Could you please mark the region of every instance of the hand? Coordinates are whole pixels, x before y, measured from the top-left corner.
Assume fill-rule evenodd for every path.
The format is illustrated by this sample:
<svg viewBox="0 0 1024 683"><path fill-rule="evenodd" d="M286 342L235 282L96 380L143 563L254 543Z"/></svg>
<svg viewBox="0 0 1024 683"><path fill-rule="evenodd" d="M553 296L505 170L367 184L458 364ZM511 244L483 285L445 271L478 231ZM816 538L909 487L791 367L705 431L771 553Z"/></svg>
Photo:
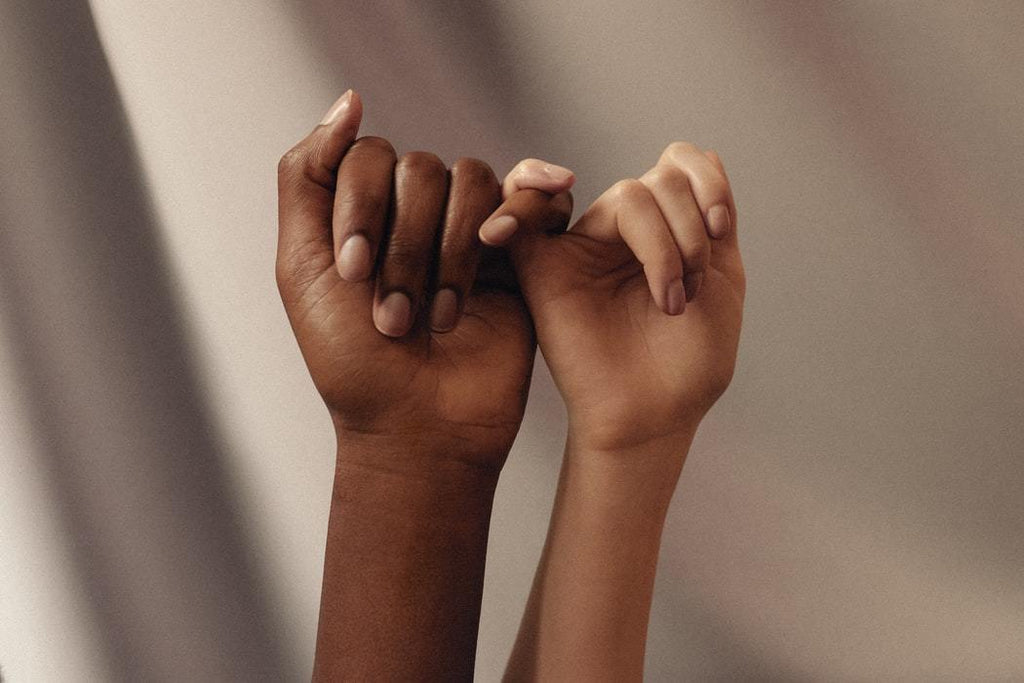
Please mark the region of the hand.
<svg viewBox="0 0 1024 683"><path fill-rule="evenodd" d="M667 147L656 166L637 180L620 181L601 196L565 235L545 236L518 222L519 204L531 200L532 190L516 191L513 173L505 182L506 202L480 230L488 240L509 245L542 351L568 406L569 433L547 539L505 680L641 680L658 551L667 510L687 452L701 417L728 385L734 368L745 286L735 229L735 205L719 158L684 142Z"/></svg>
<svg viewBox="0 0 1024 683"><path fill-rule="evenodd" d="M505 182L506 202L480 230L493 243L508 243L537 333L540 347L568 406L570 437L582 451L617 451L676 434L689 434L730 382L735 364L745 289L745 278L736 234L736 211L728 180L718 155L679 141L668 146L654 167L637 180L621 180L599 197L565 235L548 236L515 226L520 204L531 201L532 191L516 191L514 177L527 171L519 167Z"/></svg>
<svg viewBox="0 0 1024 683"><path fill-rule="evenodd" d="M521 422L535 346L533 331L508 262L498 250L482 248L477 238L478 227L500 202L500 185L488 165L475 159L459 159L448 172L436 155L416 151L398 158L390 143L378 137L356 138L363 108L358 94L347 94L329 113L324 122L283 157L279 167L280 231L277 265L278 285L291 323L313 380L331 412L340 440L395 438L405 445L429 441L430 450L499 470ZM557 193L571 186L573 175L564 169L538 170L522 177L523 185ZM568 220L568 214L539 191L525 210L539 221Z"/></svg>

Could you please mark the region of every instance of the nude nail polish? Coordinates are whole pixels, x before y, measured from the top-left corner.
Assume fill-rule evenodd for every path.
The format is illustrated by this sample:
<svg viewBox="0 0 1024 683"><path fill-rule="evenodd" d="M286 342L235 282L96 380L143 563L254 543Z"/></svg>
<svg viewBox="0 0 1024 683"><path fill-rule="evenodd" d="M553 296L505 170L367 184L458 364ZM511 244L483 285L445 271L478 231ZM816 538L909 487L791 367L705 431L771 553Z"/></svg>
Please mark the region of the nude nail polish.
<svg viewBox="0 0 1024 683"><path fill-rule="evenodd" d="M373 313L374 324L381 333L391 337L400 337L408 331L411 325L411 303L409 297L401 292L392 292L385 297L375 309Z"/></svg>
<svg viewBox="0 0 1024 683"><path fill-rule="evenodd" d="M546 164L542 167L542 171L552 179L557 182L564 182L574 177L574 173L570 169L553 164Z"/></svg>
<svg viewBox="0 0 1024 683"><path fill-rule="evenodd" d="M518 227L518 223L514 216L508 215L504 215L487 222L481 227L479 235L482 242L489 245L498 245L506 241L514 234Z"/></svg>
<svg viewBox="0 0 1024 683"><path fill-rule="evenodd" d="M728 210L726 206L720 204L711 208L708 213L709 231L712 237L719 239L723 238L729 233L730 227L730 219Z"/></svg>
<svg viewBox="0 0 1024 683"><path fill-rule="evenodd" d="M357 233L349 236L343 243L337 257L337 265L339 273L343 279L352 282L362 281L369 276L371 268L371 256L369 242L364 235Z"/></svg>

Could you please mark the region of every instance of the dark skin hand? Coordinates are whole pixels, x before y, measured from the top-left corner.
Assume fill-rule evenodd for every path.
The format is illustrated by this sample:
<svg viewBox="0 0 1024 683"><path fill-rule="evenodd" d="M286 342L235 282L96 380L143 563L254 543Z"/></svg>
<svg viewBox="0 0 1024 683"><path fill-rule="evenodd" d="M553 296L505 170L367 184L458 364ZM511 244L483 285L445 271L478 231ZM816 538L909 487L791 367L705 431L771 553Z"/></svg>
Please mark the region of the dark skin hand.
<svg viewBox="0 0 1024 683"><path fill-rule="evenodd" d="M337 469L330 517L314 680L363 679L472 680L490 510L497 478L522 419L535 347L533 330L507 258L481 245L476 232L502 199L495 173L482 161L460 158L449 171L436 156L419 151L398 157L386 139L356 138L363 108L358 94L346 93L314 131L284 156L279 167L279 232L277 279L286 311L311 375L330 412L338 438ZM573 178L541 173L523 184L540 190L516 217L537 232L564 229L572 204L564 198Z"/></svg>

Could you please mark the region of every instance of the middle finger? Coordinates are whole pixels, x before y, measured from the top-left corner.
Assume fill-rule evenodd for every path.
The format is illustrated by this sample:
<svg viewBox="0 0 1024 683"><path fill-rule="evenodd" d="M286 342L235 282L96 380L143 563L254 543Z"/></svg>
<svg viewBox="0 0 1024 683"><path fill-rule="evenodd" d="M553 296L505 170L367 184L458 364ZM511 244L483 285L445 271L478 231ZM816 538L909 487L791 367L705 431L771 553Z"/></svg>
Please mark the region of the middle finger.
<svg viewBox="0 0 1024 683"><path fill-rule="evenodd" d="M411 152L404 155L396 164L394 176L395 185L393 218L378 276L373 311L374 324L381 333L393 337L402 337L412 328L425 303L425 293L434 257L435 236L445 208L448 184L446 167L436 155L425 152Z"/></svg>

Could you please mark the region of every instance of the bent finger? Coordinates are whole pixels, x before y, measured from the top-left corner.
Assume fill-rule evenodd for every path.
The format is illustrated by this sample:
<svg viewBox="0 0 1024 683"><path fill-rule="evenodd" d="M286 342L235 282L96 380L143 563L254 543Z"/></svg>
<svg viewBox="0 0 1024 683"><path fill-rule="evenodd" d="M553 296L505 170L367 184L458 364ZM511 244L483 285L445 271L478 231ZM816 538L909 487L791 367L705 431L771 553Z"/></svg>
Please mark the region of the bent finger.
<svg viewBox="0 0 1024 683"><path fill-rule="evenodd" d="M531 188L517 191L508 197L486 220L479 228L479 238L484 244L494 247L507 245L523 228L525 233L544 233L553 234L565 231L572 213L573 205L572 193L564 190L553 196L541 190Z"/></svg>
<svg viewBox="0 0 1024 683"><path fill-rule="evenodd" d="M704 216L708 234L714 239L724 239L732 232L734 225L732 213L730 209L733 203L731 189L727 178L710 158L690 142L674 142L665 149L657 163L673 165L685 173L690 182L694 197Z"/></svg>
<svg viewBox="0 0 1024 683"><path fill-rule="evenodd" d="M394 214L379 273L376 280L376 294L373 306L373 320L378 330L387 336L402 337L411 330L423 307L431 267L434 260L435 236L441 221L447 196L447 169L437 156L426 152L411 152L403 156L395 166Z"/></svg>
<svg viewBox="0 0 1024 683"><path fill-rule="evenodd" d="M437 332L447 332L455 327L476 276L481 246L478 236L478 228L500 202L501 189L496 176L488 164L477 159L463 158L453 164L450 171L450 184L444 224L440 238L440 245L431 305L430 328Z"/></svg>
<svg viewBox="0 0 1024 683"><path fill-rule="evenodd" d="M693 196L687 176L679 169L671 165L659 164L641 176L640 181L648 188L665 218L682 260L684 269L683 283L687 301L692 301L698 294L710 257L711 248L702 214Z"/></svg>
<svg viewBox="0 0 1024 683"><path fill-rule="evenodd" d="M395 151L391 144L384 138L369 136L356 140L345 155L338 172L334 202L333 241L338 271L343 279L353 282L364 280L370 276L383 235L389 208L394 170L397 159Z"/></svg>
<svg viewBox="0 0 1024 683"><path fill-rule="evenodd" d="M684 272L681 256L665 218L652 194L642 182L636 179L626 179L618 182L598 198L573 227L572 234L584 235L600 241L620 240L626 244L643 267L649 290L657 307L669 315L680 315L685 309L685 292L682 279Z"/></svg>
<svg viewBox="0 0 1024 683"><path fill-rule="evenodd" d="M502 183L502 199L507 199L521 189L538 189L553 195L569 190L575 182L575 175L570 169L541 160L532 158L528 158L519 162L505 177Z"/></svg>

